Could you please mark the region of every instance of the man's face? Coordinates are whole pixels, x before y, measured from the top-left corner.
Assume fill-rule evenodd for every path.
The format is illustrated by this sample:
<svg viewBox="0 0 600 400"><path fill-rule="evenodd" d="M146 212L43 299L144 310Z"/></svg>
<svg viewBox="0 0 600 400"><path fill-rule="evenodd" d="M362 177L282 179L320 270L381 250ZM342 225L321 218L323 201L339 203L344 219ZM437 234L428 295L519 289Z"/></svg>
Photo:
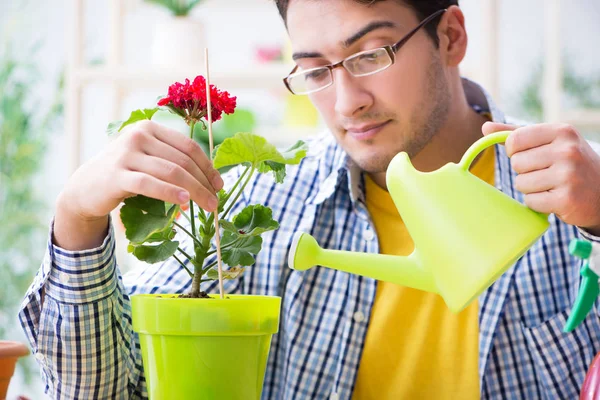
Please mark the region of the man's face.
<svg viewBox="0 0 600 400"><path fill-rule="evenodd" d="M436 134L446 119L450 105L450 92L445 68L440 59L439 52L425 30L421 28L396 54L396 62L387 69L371 76L355 77L342 68L336 68L333 72L334 84L309 96L320 112L339 144L362 169L370 173L384 172L392 158L401 151L405 151L412 157L418 154ZM287 25L294 52L297 64L304 69L335 63L357 52L394 44L420 22L412 9L394 0L378 2L369 7L351 0L292 0L287 13ZM392 25L371 30L366 29L371 23L387 21Z"/></svg>

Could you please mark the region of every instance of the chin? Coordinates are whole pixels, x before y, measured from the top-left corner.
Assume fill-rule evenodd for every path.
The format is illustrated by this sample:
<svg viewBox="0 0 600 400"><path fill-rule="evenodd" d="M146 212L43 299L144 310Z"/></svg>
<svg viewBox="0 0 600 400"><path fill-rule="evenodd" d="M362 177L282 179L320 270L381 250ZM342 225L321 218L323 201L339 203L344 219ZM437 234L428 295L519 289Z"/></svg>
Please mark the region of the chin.
<svg viewBox="0 0 600 400"><path fill-rule="evenodd" d="M350 158L354 161L355 164L359 166L361 170L370 173L379 173L386 172L388 167L393 157L398 153L390 154L389 151L376 153L378 152L368 151L370 152L358 152L354 154L349 153Z"/></svg>

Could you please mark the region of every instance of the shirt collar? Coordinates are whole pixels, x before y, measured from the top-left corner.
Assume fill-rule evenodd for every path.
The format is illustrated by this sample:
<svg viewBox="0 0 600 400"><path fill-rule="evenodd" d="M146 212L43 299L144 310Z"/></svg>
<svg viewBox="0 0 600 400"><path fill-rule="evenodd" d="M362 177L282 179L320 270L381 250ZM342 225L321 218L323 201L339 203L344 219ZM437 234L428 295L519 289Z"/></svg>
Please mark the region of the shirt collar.
<svg viewBox="0 0 600 400"><path fill-rule="evenodd" d="M319 187L315 194L306 199L306 204L321 204L332 196L345 181L353 206L360 201L364 202L364 180L360 169L337 143L329 132L324 132L317 142L321 144L316 150L320 155L318 170L318 183ZM466 78L462 78L462 83L468 103L474 108L482 112L489 112L494 122L506 123L506 118L503 112L497 107L490 94L480 85ZM496 170L496 186L506 193L510 193L511 186L509 180L502 177L502 171L509 171L510 166L506 161L504 148L498 148L496 157L498 166Z"/></svg>

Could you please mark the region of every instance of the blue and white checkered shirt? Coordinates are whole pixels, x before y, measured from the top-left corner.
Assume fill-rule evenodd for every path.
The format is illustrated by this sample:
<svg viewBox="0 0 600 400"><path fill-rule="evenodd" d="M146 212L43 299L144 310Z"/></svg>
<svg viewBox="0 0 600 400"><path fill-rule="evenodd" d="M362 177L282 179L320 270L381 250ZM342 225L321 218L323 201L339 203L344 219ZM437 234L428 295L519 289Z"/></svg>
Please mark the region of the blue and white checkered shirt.
<svg viewBox="0 0 600 400"><path fill-rule="evenodd" d="M263 399L351 399L376 290L376 280L324 268L314 268L305 272L291 271L286 264L293 232L308 231L326 248L375 253L379 251L377 238L365 204L362 175L329 134L310 142L311 151L298 167L289 168L285 184L276 185L270 177L258 177L247 187L238 209L250 203L261 203L271 207L275 218L282 222L279 230L264 235L263 251L241 279L224 282L226 292L282 296L281 330L273 337L263 389ZM47 392L53 397L63 399L148 398L137 336L132 331L129 295L136 293L182 293L190 288L190 278L176 262L168 261L161 265L152 265L121 278L115 259L115 240L112 228L99 248L74 252L61 249L49 242L43 264L26 295L19 316L41 369ZM596 310L572 333L564 334L562 330L578 289L580 263L568 254L569 240L584 233L550 216L550 229L526 254L479 298L479 373L482 398L576 399L587 369L600 345L600 321ZM522 202L522 195L515 190L513 172L503 146L496 146L495 182L498 189ZM509 122L480 87L465 79L464 86L470 104L490 112L494 121ZM236 178L235 172L226 176L226 186ZM42 287L46 290L43 306L39 298ZM215 292L215 284L202 289Z"/></svg>

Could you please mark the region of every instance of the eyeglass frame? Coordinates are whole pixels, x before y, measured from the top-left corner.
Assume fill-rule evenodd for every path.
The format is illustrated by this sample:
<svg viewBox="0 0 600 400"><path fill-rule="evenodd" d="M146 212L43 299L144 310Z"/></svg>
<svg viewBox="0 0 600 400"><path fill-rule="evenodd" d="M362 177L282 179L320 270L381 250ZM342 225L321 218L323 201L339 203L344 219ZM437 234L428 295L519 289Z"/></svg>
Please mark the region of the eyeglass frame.
<svg viewBox="0 0 600 400"><path fill-rule="evenodd" d="M433 20L447 11L447 9L440 9L433 13L423 20L414 28L393 45L387 45L355 53L344 59L336 63L308 69L308 70L301 71L302 74L324 68L327 68L331 77L331 82L325 86L319 88L305 93L298 94L293 91L289 83L289 79L292 78L299 68L297 64L288 75L283 80L285 86L293 95L306 95L320 91L332 85L334 81L333 76L333 70L339 67L344 67L352 76L359 77L372 75L382 71L388 68L395 63L396 57L396 52L423 27ZM346 69L344 65L347 61L363 54L375 51L380 49L384 49L392 62L387 66L375 71L364 74L356 75Z"/></svg>

